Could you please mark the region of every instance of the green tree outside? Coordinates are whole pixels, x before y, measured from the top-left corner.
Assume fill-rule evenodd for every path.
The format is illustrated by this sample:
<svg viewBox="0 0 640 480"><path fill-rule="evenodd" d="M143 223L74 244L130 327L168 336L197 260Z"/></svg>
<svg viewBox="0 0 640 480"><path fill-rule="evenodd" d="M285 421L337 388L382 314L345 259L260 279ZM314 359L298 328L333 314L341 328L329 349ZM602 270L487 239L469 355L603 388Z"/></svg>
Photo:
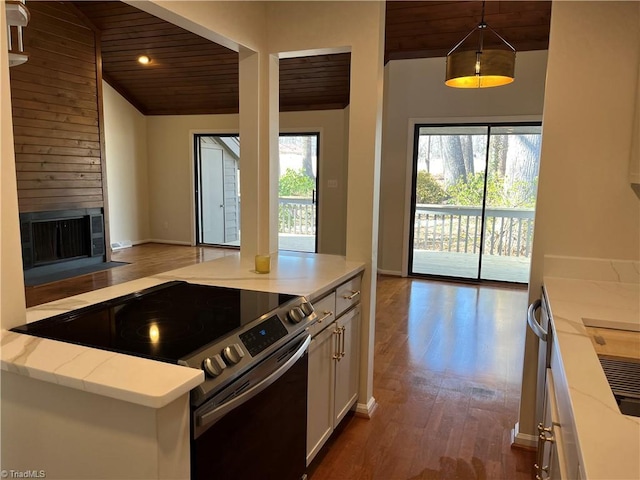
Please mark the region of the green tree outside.
<svg viewBox="0 0 640 480"><path fill-rule="evenodd" d="M315 180L312 178L306 175L303 169L295 170L288 167L279 180L279 197L311 197L315 186Z"/></svg>
<svg viewBox="0 0 640 480"><path fill-rule="evenodd" d="M423 204L441 204L448 196L444 189L431 173L422 170L418 172L416 182L416 203Z"/></svg>

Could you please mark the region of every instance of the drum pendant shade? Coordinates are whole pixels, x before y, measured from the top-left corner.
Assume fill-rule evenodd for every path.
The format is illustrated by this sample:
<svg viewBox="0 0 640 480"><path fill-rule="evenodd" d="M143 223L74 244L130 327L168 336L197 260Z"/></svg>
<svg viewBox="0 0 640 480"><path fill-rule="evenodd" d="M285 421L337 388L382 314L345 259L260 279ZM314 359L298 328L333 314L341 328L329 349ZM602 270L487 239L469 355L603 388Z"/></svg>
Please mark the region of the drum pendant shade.
<svg viewBox="0 0 640 480"><path fill-rule="evenodd" d="M482 17L480 23L457 44L451 49L446 58L446 74L445 85L456 88L485 88L506 85L514 81L515 63L516 52L514 47L509 43L484 21L485 2L483 0L482 11ZM487 30L496 36L502 43L505 48L484 49L484 34ZM466 40L477 32L478 34L478 44L474 50L465 50L460 48Z"/></svg>
<svg viewBox="0 0 640 480"><path fill-rule="evenodd" d="M505 85L514 81L515 61L515 51L505 50L487 49L480 52L472 51L464 51L453 53L447 57L446 66L446 86L461 88L484 88ZM479 67L476 73L477 66Z"/></svg>

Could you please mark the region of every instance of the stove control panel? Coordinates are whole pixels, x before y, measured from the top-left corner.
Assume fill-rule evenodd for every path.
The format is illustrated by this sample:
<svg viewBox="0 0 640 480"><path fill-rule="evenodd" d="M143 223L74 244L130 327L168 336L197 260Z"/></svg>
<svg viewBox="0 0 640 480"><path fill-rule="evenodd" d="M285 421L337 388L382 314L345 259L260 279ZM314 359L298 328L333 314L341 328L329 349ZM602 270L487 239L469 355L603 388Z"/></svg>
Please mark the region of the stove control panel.
<svg viewBox="0 0 640 480"><path fill-rule="evenodd" d="M280 339L286 336L288 332L286 328L282 323L277 315L273 315L249 330L239 335L239 337L251 356L254 357Z"/></svg>
<svg viewBox="0 0 640 480"><path fill-rule="evenodd" d="M313 305L302 296L283 305L245 326L243 330L238 331L210 345L189 359L184 360L183 364L193 367L201 367L209 380L192 392L192 404L198 404L212 391L251 368L270 354L271 350L286 341L288 337L296 336L317 318Z"/></svg>

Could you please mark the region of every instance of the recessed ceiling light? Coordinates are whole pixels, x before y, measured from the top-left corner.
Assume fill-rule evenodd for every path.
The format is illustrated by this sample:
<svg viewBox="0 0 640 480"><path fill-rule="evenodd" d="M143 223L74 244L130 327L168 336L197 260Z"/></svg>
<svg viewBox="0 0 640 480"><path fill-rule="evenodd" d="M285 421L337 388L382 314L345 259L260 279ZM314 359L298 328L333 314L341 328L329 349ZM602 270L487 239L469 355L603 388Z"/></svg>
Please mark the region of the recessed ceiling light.
<svg viewBox="0 0 640 480"><path fill-rule="evenodd" d="M151 59L147 56L146 55L142 55L138 57L138 62L144 65L151 63Z"/></svg>

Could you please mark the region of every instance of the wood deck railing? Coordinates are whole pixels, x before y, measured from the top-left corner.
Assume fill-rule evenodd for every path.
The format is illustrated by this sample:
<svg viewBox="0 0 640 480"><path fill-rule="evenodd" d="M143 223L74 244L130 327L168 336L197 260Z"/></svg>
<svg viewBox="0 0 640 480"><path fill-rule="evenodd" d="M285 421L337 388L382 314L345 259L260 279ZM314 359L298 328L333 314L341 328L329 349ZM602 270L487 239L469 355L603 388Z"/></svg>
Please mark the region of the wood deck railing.
<svg viewBox="0 0 640 480"><path fill-rule="evenodd" d="M434 251L465 253L478 253L480 248L481 207L417 204L414 225L414 249ZM498 208L487 208L484 243L484 253L493 255L530 258L531 253L534 219L534 209ZM279 233L303 235L315 235L316 204L309 198L279 197Z"/></svg>
<svg viewBox="0 0 640 480"><path fill-rule="evenodd" d="M477 253L480 248L480 235L482 226L481 207L417 204L414 225L414 249L434 251L466 253ZM484 243L484 254L519 257L530 257L535 213L533 209L499 208L487 208Z"/></svg>
<svg viewBox="0 0 640 480"><path fill-rule="evenodd" d="M315 235L316 231L316 205L311 198L289 197L279 197L279 233L306 235Z"/></svg>

